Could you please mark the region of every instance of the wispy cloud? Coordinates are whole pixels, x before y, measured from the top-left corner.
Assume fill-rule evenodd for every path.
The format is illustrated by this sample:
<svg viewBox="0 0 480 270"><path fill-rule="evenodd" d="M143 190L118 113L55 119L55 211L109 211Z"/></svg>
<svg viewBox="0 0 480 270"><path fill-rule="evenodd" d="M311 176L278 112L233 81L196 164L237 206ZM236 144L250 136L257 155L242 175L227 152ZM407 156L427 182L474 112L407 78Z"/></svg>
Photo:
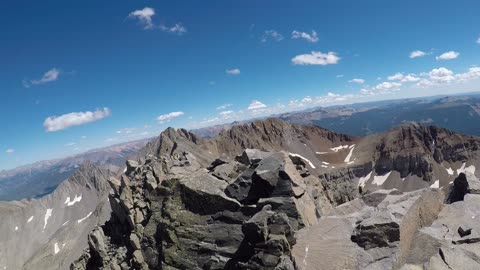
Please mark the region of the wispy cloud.
<svg viewBox="0 0 480 270"><path fill-rule="evenodd" d="M74 146L77 144L75 142L71 142L64 145L66 147Z"/></svg>
<svg viewBox="0 0 480 270"><path fill-rule="evenodd" d="M233 114L231 113L235 113L231 110L227 110L229 111L223 111L218 114L222 116L227 116Z"/></svg>
<svg viewBox="0 0 480 270"><path fill-rule="evenodd" d="M338 55L334 52L323 53L321 52L312 51L310 54L306 54L298 55L291 59L292 63L295 65L324 65L337 64L341 58L337 56Z"/></svg>
<svg viewBox="0 0 480 270"><path fill-rule="evenodd" d="M100 120L107 117L111 115L109 108L105 108L102 110L97 110L93 112L89 111L83 112L74 112L58 116L53 116L49 117L44 121L43 125L47 132L53 132L63 130L73 126L77 126L86 124Z"/></svg>
<svg viewBox="0 0 480 270"><path fill-rule="evenodd" d="M173 112L166 114L161 115L157 117L157 121L161 124L171 121L171 120L179 117L184 115L185 113L181 111L176 111L178 112Z"/></svg>
<svg viewBox="0 0 480 270"><path fill-rule="evenodd" d="M56 68L53 68L49 70L42 76L42 78L35 80L23 80L22 84L23 82L24 87L28 88L33 85L39 85L44 84L58 80L58 79L60 75L60 70Z"/></svg>
<svg viewBox="0 0 480 270"><path fill-rule="evenodd" d="M365 80L360 78L355 78L351 80L348 82L360 84L364 84L365 82Z"/></svg>
<svg viewBox="0 0 480 270"><path fill-rule="evenodd" d="M5 153L10 154L14 153L15 151L15 149L7 149L5 152Z"/></svg>
<svg viewBox="0 0 480 270"><path fill-rule="evenodd" d="M227 103L229 104L224 104L220 106L217 107L216 110L225 110L227 108L232 106L234 104Z"/></svg>
<svg viewBox="0 0 480 270"><path fill-rule="evenodd" d="M116 133L119 134L128 134L132 133L138 129L139 128L122 128L124 129L117 130Z"/></svg>
<svg viewBox="0 0 480 270"><path fill-rule="evenodd" d="M128 14L128 18L132 18L138 20L145 30L149 30L158 29L161 31L169 33L181 35L187 32L186 27L181 23L177 23L170 26L165 24L161 24L157 26L153 23L153 18L156 14L154 9L150 7L146 7L140 10L136 10Z"/></svg>
<svg viewBox="0 0 480 270"><path fill-rule="evenodd" d="M159 29L162 31L169 33L181 35L187 32L187 29L180 23L176 23L176 24L172 26L168 26L163 24L159 26Z"/></svg>
<svg viewBox="0 0 480 270"><path fill-rule="evenodd" d="M231 75L240 75L241 72L240 69L236 68L232 69L228 69L226 70L226 74Z"/></svg>
<svg viewBox="0 0 480 270"><path fill-rule="evenodd" d="M128 15L129 18L133 18L138 19L141 24L143 25L144 29L151 29L155 28L153 23L152 18L155 14L155 10L154 9L149 7L146 7L140 10L136 10L132 12Z"/></svg>
<svg viewBox="0 0 480 270"><path fill-rule="evenodd" d="M318 42L319 38L318 40L317 32L313 30L312 30L311 34L305 32L301 32L294 30L292 33L291 38L294 39L304 39L310 42L314 43Z"/></svg>
<svg viewBox="0 0 480 270"><path fill-rule="evenodd" d="M476 41L477 44L480 44L480 36Z"/></svg>
<svg viewBox="0 0 480 270"><path fill-rule="evenodd" d="M426 56L427 54L426 52L419 50L415 50L417 51L412 51L409 56L409 58L417 58Z"/></svg>
<svg viewBox="0 0 480 270"><path fill-rule="evenodd" d="M450 60L458 58L458 57L460 54L460 53L453 51L449 51L444 53L439 56L436 57L436 60Z"/></svg>
<svg viewBox="0 0 480 270"><path fill-rule="evenodd" d="M263 103L257 100L253 100L249 106L248 105L248 110L255 110L262 109L267 107L268 106Z"/></svg>
<svg viewBox="0 0 480 270"><path fill-rule="evenodd" d="M275 30L265 30L260 40L263 44L264 43L270 40L277 41L281 41L284 39L283 35L278 32Z"/></svg>

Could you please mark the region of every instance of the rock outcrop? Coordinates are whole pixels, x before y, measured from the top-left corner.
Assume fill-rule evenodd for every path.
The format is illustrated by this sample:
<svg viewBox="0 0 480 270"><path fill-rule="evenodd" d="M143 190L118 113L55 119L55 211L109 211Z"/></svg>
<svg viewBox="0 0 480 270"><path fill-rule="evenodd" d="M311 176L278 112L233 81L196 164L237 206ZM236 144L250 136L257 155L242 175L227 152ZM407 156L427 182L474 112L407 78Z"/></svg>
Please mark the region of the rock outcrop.
<svg viewBox="0 0 480 270"><path fill-rule="evenodd" d="M475 173L477 162L479 139L455 134L445 130L413 124L382 134L361 138L355 138L327 131L320 128L288 124L274 118L232 128L212 139L202 139L182 129L168 129L141 151L138 160L127 161L127 170L118 178L109 178L112 190L109 201L113 212L111 219L91 232L88 238L88 248L70 269L333 269L398 269L408 267L429 267L437 262L434 250L449 241L434 230L445 212L450 217L453 207L468 209L475 203L469 196L477 196L478 185ZM451 240L452 245L468 245L477 243L477 227L470 222L449 225L456 234ZM467 179L469 191L462 200L449 200L458 189L449 190L449 182L462 177L462 172ZM457 250L467 260L476 260L475 253L469 247L468 252L462 249ZM415 253L420 247L418 239L428 242L428 249ZM453 256L442 248L440 258L444 261ZM445 197L451 204L444 206Z"/></svg>
<svg viewBox="0 0 480 270"><path fill-rule="evenodd" d="M214 160L205 169L190 152L166 157L151 156L142 163L128 161L126 174L112 189L116 191L110 198L114 215L110 221L90 234L88 251L72 267L72 269L95 269L99 268L126 269L281 269L294 269L290 249L295 243L295 232L304 227L316 224L319 215L316 210L315 202L305 182L299 171L306 171L303 167L294 164L288 153L282 152L267 153L256 150L247 150L235 160Z"/></svg>

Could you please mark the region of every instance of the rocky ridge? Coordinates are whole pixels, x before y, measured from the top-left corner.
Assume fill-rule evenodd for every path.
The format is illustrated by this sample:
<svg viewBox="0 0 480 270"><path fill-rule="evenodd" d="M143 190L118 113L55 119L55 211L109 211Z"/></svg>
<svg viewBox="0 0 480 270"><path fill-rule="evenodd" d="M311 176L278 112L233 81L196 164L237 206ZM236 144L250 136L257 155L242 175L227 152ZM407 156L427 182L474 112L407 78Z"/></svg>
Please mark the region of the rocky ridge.
<svg viewBox="0 0 480 270"><path fill-rule="evenodd" d="M452 133L447 130L413 124L401 127L383 134L360 138L337 134L315 127L292 125L273 118L237 127L211 139L202 139L184 130L168 129L155 141L147 145L138 161L128 161L125 175L110 181L114 192L110 197L113 213L112 218L103 226L97 228L88 236L89 247L70 269L317 269L319 264L328 269L396 269L418 265L428 267L430 253L417 260L410 251L418 245L414 240L418 233L431 227L443 213L445 197L449 198L458 189L449 187L465 174L473 188L466 188L472 197L477 186L475 171L478 153L479 139ZM327 254L321 259L317 254ZM451 205L465 202L459 200Z"/></svg>
<svg viewBox="0 0 480 270"><path fill-rule="evenodd" d="M109 173L86 161L76 172L59 186L54 192L40 199L6 202L0 202L0 216L2 216L0 242L0 269L68 269L72 261L80 256L83 248L87 247L87 236L98 224L102 224L109 219L111 210L108 201L108 196L110 189L108 182Z"/></svg>

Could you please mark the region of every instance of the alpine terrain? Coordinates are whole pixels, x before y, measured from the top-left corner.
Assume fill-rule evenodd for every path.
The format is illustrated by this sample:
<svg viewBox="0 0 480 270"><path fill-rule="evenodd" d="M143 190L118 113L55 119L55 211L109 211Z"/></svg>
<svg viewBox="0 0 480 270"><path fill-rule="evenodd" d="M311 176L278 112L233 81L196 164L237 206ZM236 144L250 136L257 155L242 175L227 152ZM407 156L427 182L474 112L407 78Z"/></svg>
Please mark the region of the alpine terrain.
<svg viewBox="0 0 480 270"><path fill-rule="evenodd" d="M446 129L414 123L400 126L383 133L362 137L334 133L319 127L298 125L272 118L234 127L210 139L203 139L183 129L169 128L139 152L137 160L129 160L124 174L118 177L95 177L97 185L82 185L97 199L85 200L86 189L71 191L69 199L53 200L57 190L42 205L39 236L48 248L27 254L22 258L3 261L8 268L28 267L34 263L48 260L55 268L67 269L65 262L72 259L70 269L476 269L480 267L478 243L480 231L478 206L480 185L476 170L479 165L480 138L455 133ZM83 242L85 248L81 255L68 249L70 239L62 235L72 227L60 228L69 219L72 226L84 226L85 230L98 224L86 237L78 237L79 248ZM28 224L27 209L8 225L13 233L21 233ZM107 201L112 213L104 225L102 211ZM75 202L71 207L89 205L90 209L80 213L68 208ZM109 199L102 196L102 187L108 183ZM44 228L57 231L49 236L40 231ZM54 209L48 216L47 209Z"/></svg>

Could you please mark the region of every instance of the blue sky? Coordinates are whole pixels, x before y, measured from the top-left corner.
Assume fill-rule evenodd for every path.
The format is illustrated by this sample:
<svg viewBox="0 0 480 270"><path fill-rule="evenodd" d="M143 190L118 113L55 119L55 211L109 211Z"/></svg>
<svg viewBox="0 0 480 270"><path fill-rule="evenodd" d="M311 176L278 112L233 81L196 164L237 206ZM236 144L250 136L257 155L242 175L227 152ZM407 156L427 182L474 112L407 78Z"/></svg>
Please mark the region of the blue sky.
<svg viewBox="0 0 480 270"><path fill-rule="evenodd" d="M0 124L0 170L35 161L70 155L94 148L124 141L157 135L168 126L192 128L286 111L299 110L309 107L374 100L474 91L479 91L480 65L480 2L476 1L330 1L224 1L104 1L94 0L72 1L39 1L5 0L0 3L2 14L0 18Z"/></svg>

